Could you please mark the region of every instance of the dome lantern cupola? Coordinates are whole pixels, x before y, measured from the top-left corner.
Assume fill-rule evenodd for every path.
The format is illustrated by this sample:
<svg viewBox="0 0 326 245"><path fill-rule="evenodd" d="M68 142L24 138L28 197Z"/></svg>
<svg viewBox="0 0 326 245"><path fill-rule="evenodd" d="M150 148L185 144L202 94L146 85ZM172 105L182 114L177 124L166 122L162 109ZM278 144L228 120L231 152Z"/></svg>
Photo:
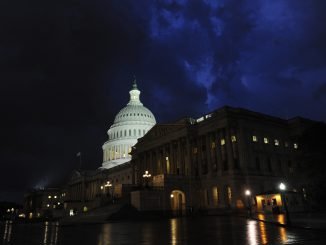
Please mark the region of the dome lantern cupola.
<svg viewBox="0 0 326 245"><path fill-rule="evenodd" d="M140 100L140 92L137 87L136 79L133 81L132 90L129 91L130 96L130 100L128 104L129 105L143 105Z"/></svg>

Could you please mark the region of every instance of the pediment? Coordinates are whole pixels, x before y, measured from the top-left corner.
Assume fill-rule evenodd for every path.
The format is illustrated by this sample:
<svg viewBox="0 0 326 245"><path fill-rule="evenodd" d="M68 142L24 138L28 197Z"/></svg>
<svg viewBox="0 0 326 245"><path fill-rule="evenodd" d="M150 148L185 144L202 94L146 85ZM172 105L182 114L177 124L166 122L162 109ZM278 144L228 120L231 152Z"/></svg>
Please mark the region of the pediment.
<svg viewBox="0 0 326 245"><path fill-rule="evenodd" d="M149 140L164 136L181 129L185 127L185 125L183 124L156 124L142 139L141 137L142 142L144 140Z"/></svg>

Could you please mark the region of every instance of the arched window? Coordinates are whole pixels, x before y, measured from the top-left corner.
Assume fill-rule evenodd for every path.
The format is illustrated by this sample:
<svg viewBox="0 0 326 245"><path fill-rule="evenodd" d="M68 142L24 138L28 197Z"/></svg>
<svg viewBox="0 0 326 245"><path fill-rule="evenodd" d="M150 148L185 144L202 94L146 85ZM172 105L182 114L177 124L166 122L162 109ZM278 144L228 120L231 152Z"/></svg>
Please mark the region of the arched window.
<svg viewBox="0 0 326 245"><path fill-rule="evenodd" d="M139 128L138 132L138 136L141 136L141 130Z"/></svg>
<svg viewBox="0 0 326 245"><path fill-rule="evenodd" d="M124 136L127 136L127 132L128 131L124 130Z"/></svg>
<svg viewBox="0 0 326 245"><path fill-rule="evenodd" d="M129 136L131 136L131 129L129 129Z"/></svg>
<svg viewBox="0 0 326 245"><path fill-rule="evenodd" d="M134 136L136 136L136 129L134 129L134 133L133 131Z"/></svg>
<svg viewBox="0 0 326 245"><path fill-rule="evenodd" d="M232 190L230 186L226 186L225 191L226 191L225 195L226 193L226 202L228 206L230 206L232 202Z"/></svg>
<svg viewBox="0 0 326 245"><path fill-rule="evenodd" d="M214 207L218 207L219 201L219 193L218 188L219 187L215 186L212 188L212 192L213 202Z"/></svg>

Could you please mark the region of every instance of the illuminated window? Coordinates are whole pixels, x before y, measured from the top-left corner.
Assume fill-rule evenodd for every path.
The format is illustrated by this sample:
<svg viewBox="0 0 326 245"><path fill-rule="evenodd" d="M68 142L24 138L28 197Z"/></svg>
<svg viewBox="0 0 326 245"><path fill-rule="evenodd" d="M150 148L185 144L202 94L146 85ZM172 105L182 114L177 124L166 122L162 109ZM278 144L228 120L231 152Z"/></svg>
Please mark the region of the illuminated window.
<svg viewBox="0 0 326 245"><path fill-rule="evenodd" d="M252 136L252 141L254 142L258 142L257 136L255 135Z"/></svg>
<svg viewBox="0 0 326 245"><path fill-rule="evenodd" d="M267 144L269 143L269 141L267 137L264 137L264 143Z"/></svg>
<svg viewBox="0 0 326 245"><path fill-rule="evenodd" d="M274 145L277 146L279 146L279 140L275 139L274 141Z"/></svg>
<svg viewBox="0 0 326 245"><path fill-rule="evenodd" d="M229 206L231 204L232 200L232 191L230 186L228 186L227 189L227 199Z"/></svg>
<svg viewBox="0 0 326 245"><path fill-rule="evenodd" d="M294 148L294 149L298 149L298 144L296 143L293 144Z"/></svg>
<svg viewBox="0 0 326 245"><path fill-rule="evenodd" d="M236 136L234 135L231 136L231 141L234 142L236 142Z"/></svg>
<svg viewBox="0 0 326 245"><path fill-rule="evenodd" d="M216 146L215 142L212 142L211 144L211 148L214 149Z"/></svg>
<svg viewBox="0 0 326 245"><path fill-rule="evenodd" d="M202 118L199 118L196 120L197 122L198 123L204 120L204 117L200 117Z"/></svg>
<svg viewBox="0 0 326 245"><path fill-rule="evenodd" d="M212 190L213 201L214 207L217 207L219 202L219 196L218 187L213 187Z"/></svg>
<svg viewBox="0 0 326 245"><path fill-rule="evenodd" d="M57 197L58 196L54 196L55 200Z"/></svg>
<svg viewBox="0 0 326 245"><path fill-rule="evenodd" d="M225 145L225 139L221 139L221 145Z"/></svg>
<svg viewBox="0 0 326 245"><path fill-rule="evenodd" d="M50 207L50 204L48 204L45 206Z"/></svg>
<svg viewBox="0 0 326 245"><path fill-rule="evenodd" d="M48 199L51 199L53 197L50 195L49 194Z"/></svg>
<svg viewBox="0 0 326 245"><path fill-rule="evenodd" d="M167 162L169 159L169 157L167 155L166 158L165 158Z"/></svg>

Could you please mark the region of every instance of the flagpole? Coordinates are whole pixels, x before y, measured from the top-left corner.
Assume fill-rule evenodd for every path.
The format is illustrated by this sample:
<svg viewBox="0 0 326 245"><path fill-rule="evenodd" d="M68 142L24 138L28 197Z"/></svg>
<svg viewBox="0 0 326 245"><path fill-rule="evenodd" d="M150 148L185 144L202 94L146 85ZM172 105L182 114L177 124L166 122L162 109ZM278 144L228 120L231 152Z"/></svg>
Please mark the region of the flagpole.
<svg viewBox="0 0 326 245"><path fill-rule="evenodd" d="M79 169L81 172L82 161L82 157L81 152L79 152L75 155L78 157L79 157Z"/></svg>

